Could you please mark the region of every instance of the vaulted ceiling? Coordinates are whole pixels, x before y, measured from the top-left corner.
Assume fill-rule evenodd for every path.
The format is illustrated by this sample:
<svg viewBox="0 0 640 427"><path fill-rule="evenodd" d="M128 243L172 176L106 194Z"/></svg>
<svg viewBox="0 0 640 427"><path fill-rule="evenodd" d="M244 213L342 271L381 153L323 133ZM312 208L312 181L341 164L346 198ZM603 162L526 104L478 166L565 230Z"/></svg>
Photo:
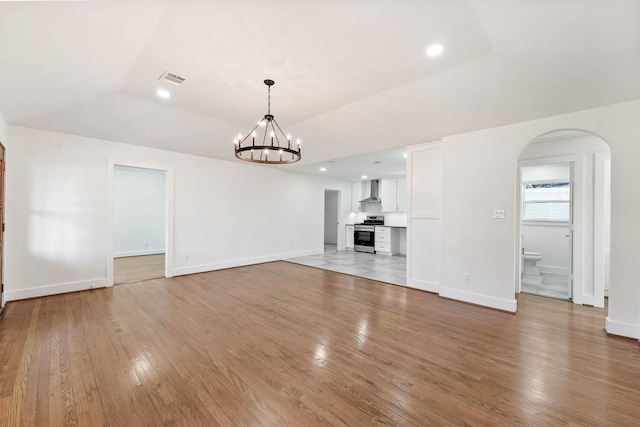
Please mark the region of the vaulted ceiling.
<svg viewBox="0 0 640 427"><path fill-rule="evenodd" d="M99 1L0 1L0 108L9 123L228 160L233 160L232 137L248 130L267 112L265 78L275 79L270 108L283 128L303 141L304 159L294 168L362 153L436 140L444 136L571 112L640 98L640 2L634 0L268 0L107 0ZM187 79L178 87L158 78L166 71ZM427 57L424 50L433 43L446 46L440 57ZM169 89L172 98L164 100L156 95L157 88Z"/></svg>

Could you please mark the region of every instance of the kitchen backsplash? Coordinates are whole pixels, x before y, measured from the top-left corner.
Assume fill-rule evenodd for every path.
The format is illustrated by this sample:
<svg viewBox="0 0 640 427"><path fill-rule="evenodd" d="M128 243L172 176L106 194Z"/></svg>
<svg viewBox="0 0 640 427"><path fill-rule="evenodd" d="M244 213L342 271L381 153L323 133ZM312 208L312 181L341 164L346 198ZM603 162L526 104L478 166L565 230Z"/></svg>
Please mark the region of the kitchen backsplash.
<svg viewBox="0 0 640 427"><path fill-rule="evenodd" d="M385 220L385 225L392 226L401 226L405 227L407 224L407 214L403 212L386 213L374 212L360 212L358 213L351 213L350 215L349 222L357 223L361 223L365 220L367 216L373 215L380 216L384 216Z"/></svg>

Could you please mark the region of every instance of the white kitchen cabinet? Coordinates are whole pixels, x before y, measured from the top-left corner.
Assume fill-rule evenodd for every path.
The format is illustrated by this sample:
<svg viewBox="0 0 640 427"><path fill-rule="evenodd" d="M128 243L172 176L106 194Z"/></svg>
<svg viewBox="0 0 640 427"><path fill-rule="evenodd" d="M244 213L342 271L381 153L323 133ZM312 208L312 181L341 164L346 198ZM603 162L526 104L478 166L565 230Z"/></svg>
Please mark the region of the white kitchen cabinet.
<svg viewBox="0 0 640 427"><path fill-rule="evenodd" d="M354 225L346 225L346 249L350 249L353 250L354 248Z"/></svg>
<svg viewBox="0 0 640 427"><path fill-rule="evenodd" d="M352 205L351 212L361 212L361 207L360 200L363 200L362 193L362 182L353 182L352 185L352 192L351 197Z"/></svg>
<svg viewBox="0 0 640 427"><path fill-rule="evenodd" d="M374 245L375 252L385 255L392 255L400 253L399 246L399 229L394 227L380 226L375 226Z"/></svg>
<svg viewBox="0 0 640 427"><path fill-rule="evenodd" d="M406 212L407 208L406 197L406 187L407 183L406 178L400 178L396 179L385 179L381 180L381 190L380 194L381 202L381 212Z"/></svg>

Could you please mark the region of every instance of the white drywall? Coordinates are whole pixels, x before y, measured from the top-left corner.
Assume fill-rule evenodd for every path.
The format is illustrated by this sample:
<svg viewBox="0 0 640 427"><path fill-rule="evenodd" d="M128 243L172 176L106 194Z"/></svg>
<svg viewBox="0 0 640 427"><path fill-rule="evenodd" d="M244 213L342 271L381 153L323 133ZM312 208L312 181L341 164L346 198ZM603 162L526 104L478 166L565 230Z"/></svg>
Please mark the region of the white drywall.
<svg viewBox="0 0 640 427"><path fill-rule="evenodd" d="M566 275L570 274L570 251L571 249L568 235L568 225L561 225L560 223L546 224L535 222L522 225L521 230L523 237L523 247L526 252L536 252L541 254L542 258L537 264L541 272L548 273Z"/></svg>
<svg viewBox="0 0 640 427"><path fill-rule="evenodd" d="M289 172L282 169L237 162L229 162L17 126L9 126L12 167L7 172L7 216L5 280L7 300L25 298L108 285L108 248L113 247L110 206L109 179L113 180L113 165L145 164L159 169L170 168L172 173L173 245L167 249L172 258L167 264L172 266L169 275L179 275L323 252L323 209L325 188L341 190L343 209L350 207L350 182L323 177ZM344 230L344 219L349 215L347 211L342 213L340 230ZM344 234L341 234L337 247L344 248Z"/></svg>
<svg viewBox="0 0 640 427"><path fill-rule="evenodd" d="M166 189L165 181L166 172L152 169L136 168L121 166L115 166L114 177L114 257L121 257L165 253Z"/></svg>
<svg viewBox="0 0 640 427"><path fill-rule="evenodd" d="M516 268L520 260L516 258L517 247L515 210L516 206L517 164L521 151L532 140L545 133L559 129L582 129L600 136L611 146L612 165L611 252L611 277L609 307L606 327L609 332L627 336L640 337L640 272L637 265L640 260L640 194L630 183L640 182L640 100L528 122L443 138L442 147L443 154L442 273L442 286L452 291L449 295L463 296L469 301L481 304L491 301L514 302L514 280ZM493 219L493 209L505 209L505 219ZM467 283L462 279L465 272L471 273L471 280Z"/></svg>
<svg viewBox="0 0 640 427"><path fill-rule="evenodd" d="M6 147L8 136L8 126L3 114L1 110L0 112L0 143L3 143Z"/></svg>

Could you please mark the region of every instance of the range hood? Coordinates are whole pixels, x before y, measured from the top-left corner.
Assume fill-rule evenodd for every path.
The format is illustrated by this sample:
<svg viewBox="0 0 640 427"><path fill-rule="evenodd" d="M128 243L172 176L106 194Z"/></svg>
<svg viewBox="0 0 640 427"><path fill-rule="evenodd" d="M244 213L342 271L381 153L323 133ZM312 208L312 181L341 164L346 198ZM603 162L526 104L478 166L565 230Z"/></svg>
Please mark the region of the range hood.
<svg viewBox="0 0 640 427"><path fill-rule="evenodd" d="M370 190L369 194L369 197L366 198L360 201L361 204L362 202L369 203L380 203L381 201L380 197L379 196L379 180L373 180L365 182L366 186L367 188L368 186Z"/></svg>

